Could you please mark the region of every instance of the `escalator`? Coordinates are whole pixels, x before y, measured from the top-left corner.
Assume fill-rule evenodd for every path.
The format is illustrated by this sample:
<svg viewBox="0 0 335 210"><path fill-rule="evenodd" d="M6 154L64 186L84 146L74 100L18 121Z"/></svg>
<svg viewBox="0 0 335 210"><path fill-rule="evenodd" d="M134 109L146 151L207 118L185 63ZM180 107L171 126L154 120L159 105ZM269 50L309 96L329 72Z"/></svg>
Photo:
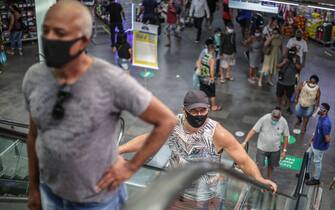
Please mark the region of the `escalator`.
<svg viewBox="0 0 335 210"><path fill-rule="evenodd" d="M305 155L300 174L295 191L290 195L279 192L272 194L267 187L243 174L230 163L216 164L205 162L193 164L185 168L172 170L165 170L170 152L167 146L163 146L161 150L142 167L131 179L126 182L128 191L129 199L123 210L165 209L174 210L181 209L185 210L198 208L200 202L194 202L190 200L184 199L180 196L184 190L203 174L210 173L215 174L218 179L215 189L211 189L216 192L216 196L212 198L209 204L209 209L228 210L294 210L316 209L314 204L322 199L316 199L321 196L317 193L310 193L304 189L304 175L306 171L307 159L306 153ZM6 120L0 120L0 210L26 210L27 195L28 189L28 174L26 144L26 139L28 130L26 125ZM125 124L121 119L119 129L118 143L122 142L123 133ZM132 154L128 154L125 158L131 158Z"/></svg>

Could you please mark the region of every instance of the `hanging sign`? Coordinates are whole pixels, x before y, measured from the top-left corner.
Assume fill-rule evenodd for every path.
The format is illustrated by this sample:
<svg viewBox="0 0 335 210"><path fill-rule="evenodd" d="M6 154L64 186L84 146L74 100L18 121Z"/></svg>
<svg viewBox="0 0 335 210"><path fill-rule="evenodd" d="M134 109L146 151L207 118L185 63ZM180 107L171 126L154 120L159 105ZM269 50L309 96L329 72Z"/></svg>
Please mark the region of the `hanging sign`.
<svg viewBox="0 0 335 210"><path fill-rule="evenodd" d="M157 54L158 45L157 47L158 41L158 26L136 22L134 23L133 34L133 65L136 66L152 69L158 69L158 52Z"/></svg>
<svg viewBox="0 0 335 210"><path fill-rule="evenodd" d="M244 9L262 12L271 13L277 14L279 11L278 4L267 0L229 0L229 7L235 9Z"/></svg>

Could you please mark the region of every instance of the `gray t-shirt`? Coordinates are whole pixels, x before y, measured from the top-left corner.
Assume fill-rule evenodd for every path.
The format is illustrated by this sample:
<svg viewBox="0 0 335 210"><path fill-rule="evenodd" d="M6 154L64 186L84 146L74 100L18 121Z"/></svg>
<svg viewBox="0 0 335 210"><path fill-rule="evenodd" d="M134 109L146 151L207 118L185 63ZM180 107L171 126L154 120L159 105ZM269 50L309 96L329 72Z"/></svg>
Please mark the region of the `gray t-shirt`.
<svg viewBox="0 0 335 210"><path fill-rule="evenodd" d="M263 151L268 152L275 152L280 150L280 139L284 136L289 136L289 128L286 119L283 117L281 117L276 125L272 125L271 120L272 122L271 115L272 114L266 114L258 120L253 129L255 132L259 133L257 144L257 148Z"/></svg>
<svg viewBox="0 0 335 210"><path fill-rule="evenodd" d="M152 94L119 68L95 57L94 62L89 69L71 88L72 97L63 104L65 111L65 117L60 120L53 119L51 114L57 98L59 87L52 73L52 69L41 63L33 65L27 72L24 78L22 87L27 109L30 113L37 126L38 131L36 149L39 162L40 181L48 185L54 193L68 200L78 202L101 202L112 198L116 191L105 190L99 193L95 193L95 187L105 171L114 163L118 154L117 150L116 127L122 110L126 110L137 116L146 110L152 98Z"/></svg>

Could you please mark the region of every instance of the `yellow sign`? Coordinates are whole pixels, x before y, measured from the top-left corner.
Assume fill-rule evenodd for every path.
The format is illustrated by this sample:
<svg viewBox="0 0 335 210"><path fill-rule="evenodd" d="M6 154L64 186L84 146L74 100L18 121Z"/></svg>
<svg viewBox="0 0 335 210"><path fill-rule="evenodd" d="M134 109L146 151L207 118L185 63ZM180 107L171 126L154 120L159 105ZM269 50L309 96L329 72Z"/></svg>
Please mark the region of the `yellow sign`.
<svg viewBox="0 0 335 210"><path fill-rule="evenodd" d="M133 65L152 69L158 69L158 60L157 49L158 41L157 26L143 24L141 23L135 23L134 31L133 44Z"/></svg>

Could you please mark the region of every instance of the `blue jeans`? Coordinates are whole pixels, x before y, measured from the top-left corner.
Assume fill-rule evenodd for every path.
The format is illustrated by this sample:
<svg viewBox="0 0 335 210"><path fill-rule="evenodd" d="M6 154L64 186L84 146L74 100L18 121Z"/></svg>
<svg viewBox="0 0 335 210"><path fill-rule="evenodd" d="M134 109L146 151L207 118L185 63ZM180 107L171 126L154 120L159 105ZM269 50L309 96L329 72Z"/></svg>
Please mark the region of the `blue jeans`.
<svg viewBox="0 0 335 210"><path fill-rule="evenodd" d="M54 194L49 187L45 184L40 184L41 199L42 207L43 210L119 210L124 203L127 198L127 194L125 185L123 183L118 189L118 191L115 196L111 199L106 201L100 202L81 203L68 201Z"/></svg>
<svg viewBox="0 0 335 210"><path fill-rule="evenodd" d="M18 49L22 49L22 31L12 31L10 34L10 44L12 49L15 49L17 47Z"/></svg>
<svg viewBox="0 0 335 210"><path fill-rule="evenodd" d="M311 169L312 163L311 161L313 161L314 165L314 169L313 178L317 180L321 179L320 178L322 166L322 162L325 151L318 150L314 148L312 147L314 146L310 146L310 147L308 150L309 154L309 158L307 170L308 173L311 173Z"/></svg>

